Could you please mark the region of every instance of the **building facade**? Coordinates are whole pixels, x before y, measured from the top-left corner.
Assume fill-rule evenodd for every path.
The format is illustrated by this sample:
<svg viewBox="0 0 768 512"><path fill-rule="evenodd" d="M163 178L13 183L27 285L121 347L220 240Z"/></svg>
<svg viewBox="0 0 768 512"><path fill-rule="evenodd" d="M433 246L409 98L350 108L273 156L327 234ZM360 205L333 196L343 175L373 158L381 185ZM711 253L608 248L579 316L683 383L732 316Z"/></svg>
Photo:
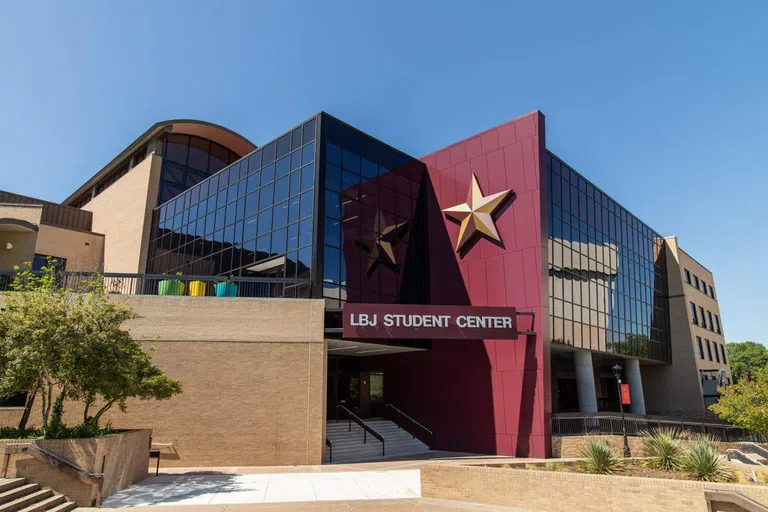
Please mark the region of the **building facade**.
<svg viewBox="0 0 768 512"><path fill-rule="evenodd" d="M631 392L631 413L704 415L709 374L723 368L722 378L730 379L712 275L678 247L676 239L664 238L546 148L545 115L536 111L417 159L325 113L319 113L258 148L242 137L216 125L185 120L156 124L59 206L89 216L88 231L103 242L98 271L136 274L222 277L240 284L237 300L261 296L268 283L280 283L280 296L320 302L324 320L310 342L322 341L322 377L298 369L282 376L310 384L300 395L323 411L305 416L309 431L324 433L324 424L343 404L364 418L380 416L388 403L407 413L434 432L433 448L452 451L542 457L551 455L552 414L611 412L619 409L619 394L612 368L618 363ZM514 339L432 339L404 336L381 340L344 337L345 304L516 308L518 336ZM186 436L203 436L217 428L211 422L198 422L192 431L173 428L171 416L163 416L153 428L170 443L194 451ZM309 447L303 457L285 456L287 438L277 443L271 463L319 462L323 436L299 437ZM234 408L239 392L221 377L204 390L193 386L184 399L206 404L219 389ZM241 365L266 387L279 377L255 354L237 356L230 364ZM250 409L249 422L270 443L275 434L267 426L283 413L262 406ZM252 304L262 322L281 323L281 300L264 298ZM164 297L160 307L183 304L201 312L213 297ZM169 373L182 381L199 379L190 368L164 361ZM242 337L260 330L245 317L231 320ZM708 340L713 358L701 359L697 339ZM179 462L209 463L205 455L179 455ZM238 458L238 464L271 462L262 455ZM122 293L158 293L142 284ZM159 343L182 342L166 332ZM298 345L286 348L283 357L294 358ZM699 286L683 281L688 273L699 280ZM113 421L130 424L131 412ZM280 350L262 357L282 358ZM253 344L269 342L254 335ZM46 255L65 257L50 249Z"/></svg>

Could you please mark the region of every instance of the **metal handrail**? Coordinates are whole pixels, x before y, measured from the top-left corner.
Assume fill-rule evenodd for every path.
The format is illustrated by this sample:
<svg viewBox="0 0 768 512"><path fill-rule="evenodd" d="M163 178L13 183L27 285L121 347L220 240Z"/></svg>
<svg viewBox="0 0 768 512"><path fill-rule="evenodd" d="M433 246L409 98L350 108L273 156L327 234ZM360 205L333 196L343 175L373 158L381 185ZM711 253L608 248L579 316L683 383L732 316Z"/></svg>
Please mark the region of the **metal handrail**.
<svg viewBox="0 0 768 512"><path fill-rule="evenodd" d="M385 404L385 408L389 407L397 413L404 417L408 420L414 425L420 428L427 433L434 439L434 432L395 406L391 404ZM413 438L416 436L412 434Z"/></svg>
<svg viewBox="0 0 768 512"><path fill-rule="evenodd" d="M640 435L644 432L654 429L680 429L720 436L722 440L726 442L744 440L766 442L762 435L752 433L742 428L723 423L715 423L703 421L677 420L627 417L625 420L627 435ZM562 436L575 435L596 434L600 435L621 433L622 420L620 415L607 414L583 415L566 416L552 415L552 433Z"/></svg>
<svg viewBox="0 0 768 512"><path fill-rule="evenodd" d="M382 444L382 456L385 456L385 438L369 426L360 418L350 410L341 404L336 405L337 415L336 421L338 424L338 411L341 410L347 413L349 417L349 431L351 431L351 426L352 420L364 430L364 444L367 444L367 433L369 433L375 438L379 440Z"/></svg>
<svg viewBox="0 0 768 512"><path fill-rule="evenodd" d="M215 275L161 274L137 273L116 273L112 272L106 273L79 271L62 271L55 274L66 276L116 278L134 278L163 279L187 281L193 281L197 280L206 281L214 281L221 282L229 280L236 282L271 283L298 284L305 284L311 281L307 279L295 278L246 277L232 277L230 278L225 275ZM0 275L14 275L24 271L17 270L0 269ZM31 271L33 274L42 275L41 271Z"/></svg>
<svg viewBox="0 0 768 512"><path fill-rule="evenodd" d="M73 476L82 482L92 486L91 506L95 506L100 507L102 502L102 489L104 481L104 475L103 471L98 473L88 471L74 463L63 458L41 447L35 443L19 443L15 444L8 444L5 448L5 455L2 468L2 476L6 479L11 454L17 453L29 455L60 470ZM102 468L103 468L105 460L102 460Z"/></svg>
<svg viewBox="0 0 768 512"><path fill-rule="evenodd" d="M329 449L329 463L332 463L333 445L332 441L331 441L327 438L325 438L325 444Z"/></svg>

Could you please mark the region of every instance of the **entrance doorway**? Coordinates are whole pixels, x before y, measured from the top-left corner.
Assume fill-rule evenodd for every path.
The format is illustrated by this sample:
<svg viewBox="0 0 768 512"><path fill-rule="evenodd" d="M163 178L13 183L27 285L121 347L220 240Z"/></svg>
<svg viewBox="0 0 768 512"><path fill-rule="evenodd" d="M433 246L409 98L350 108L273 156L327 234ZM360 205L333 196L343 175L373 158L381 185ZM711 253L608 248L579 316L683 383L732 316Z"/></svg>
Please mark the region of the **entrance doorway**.
<svg viewBox="0 0 768 512"><path fill-rule="evenodd" d="M328 355L327 403L327 418L332 419L336 418L337 405L342 405L363 419L371 417L382 417L384 413L384 377L382 372L360 371L360 359L355 357Z"/></svg>

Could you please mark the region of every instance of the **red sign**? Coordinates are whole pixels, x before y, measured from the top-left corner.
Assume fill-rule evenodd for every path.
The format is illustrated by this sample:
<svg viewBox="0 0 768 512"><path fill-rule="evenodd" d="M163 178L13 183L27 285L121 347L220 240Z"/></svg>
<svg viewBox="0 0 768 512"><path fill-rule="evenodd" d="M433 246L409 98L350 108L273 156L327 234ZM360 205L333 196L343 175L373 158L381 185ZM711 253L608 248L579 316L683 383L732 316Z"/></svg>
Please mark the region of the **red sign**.
<svg viewBox="0 0 768 512"><path fill-rule="evenodd" d="M374 339L391 338L414 339L516 339L518 336L516 324L516 309L509 307L492 307L380 304L358 304L346 303L343 308L343 339Z"/></svg>
<svg viewBox="0 0 768 512"><path fill-rule="evenodd" d="M620 385L621 389L621 400L622 405L629 405L631 404L630 393L630 385L626 383L623 383Z"/></svg>

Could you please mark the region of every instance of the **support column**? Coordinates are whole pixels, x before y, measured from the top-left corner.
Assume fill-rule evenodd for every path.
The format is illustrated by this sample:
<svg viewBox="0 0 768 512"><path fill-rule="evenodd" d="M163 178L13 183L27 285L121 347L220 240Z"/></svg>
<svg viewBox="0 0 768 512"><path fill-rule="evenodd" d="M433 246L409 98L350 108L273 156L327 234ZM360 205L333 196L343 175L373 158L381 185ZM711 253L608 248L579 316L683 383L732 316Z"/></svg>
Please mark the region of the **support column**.
<svg viewBox="0 0 768 512"><path fill-rule="evenodd" d="M575 370L576 374L579 412L586 413L598 412L596 390L592 357L591 352L587 351L575 351L574 356Z"/></svg>
<svg viewBox="0 0 768 512"><path fill-rule="evenodd" d="M624 373L626 381L630 386L630 396L631 402L630 409L631 413L645 415L646 412L640 367L638 359L626 359Z"/></svg>

